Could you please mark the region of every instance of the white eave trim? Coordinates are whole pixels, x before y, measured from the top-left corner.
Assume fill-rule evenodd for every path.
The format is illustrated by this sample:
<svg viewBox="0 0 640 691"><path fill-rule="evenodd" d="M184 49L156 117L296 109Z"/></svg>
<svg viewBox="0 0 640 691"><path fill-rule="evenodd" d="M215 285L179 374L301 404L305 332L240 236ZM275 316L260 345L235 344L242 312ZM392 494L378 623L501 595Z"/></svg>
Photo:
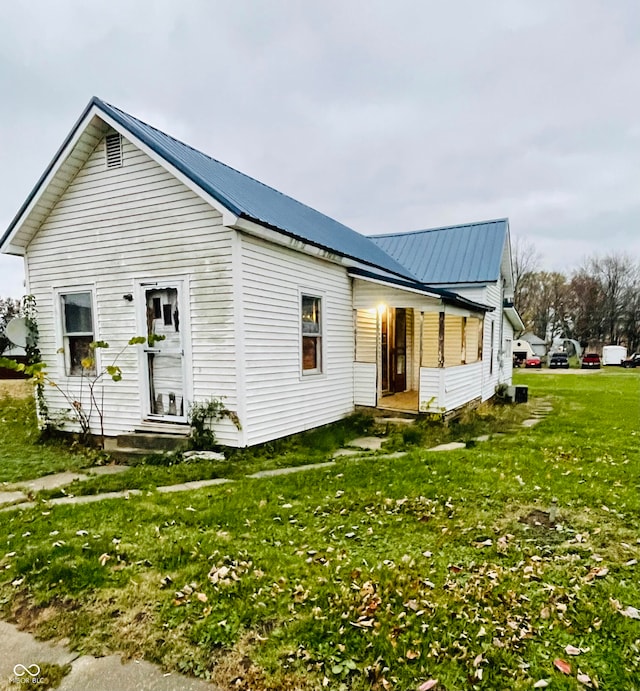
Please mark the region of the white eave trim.
<svg viewBox="0 0 640 691"><path fill-rule="evenodd" d="M220 212L223 218L223 224L230 226L237 222L238 217L217 200L206 192L198 185L153 150L128 130L102 110L98 105L94 104L79 123L64 149L57 154L46 177L40 182L29 204L15 220L13 229L0 248L0 253L12 254L20 256L25 256L26 247L13 242L21 231L25 221L41 202L44 192L54 180L83 135L93 118L97 117L115 130L141 150L153 160L164 168L187 187L215 209Z"/></svg>
<svg viewBox="0 0 640 691"><path fill-rule="evenodd" d="M257 222L244 218L237 217L234 223L228 224L231 228L262 240L336 264L345 265L345 258L341 255L316 246L286 233L264 226Z"/></svg>
<svg viewBox="0 0 640 691"><path fill-rule="evenodd" d="M375 278L367 276L363 276L356 273L348 273L351 278L376 284L402 291L429 297L439 301L443 299L441 295L406 286L399 285L391 280L387 281L382 278Z"/></svg>
<svg viewBox="0 0 640 691"><path fill-rule="evenodd" d="M13 243L13 241L21 230L24 222L34 210L41 200L44 192L54 179L66 161L70 153L79 141L93 117L98 114L98 109L94 105L79 124L64 150L57 153L57 156L51 164L51 169L47 175L39 184L38 188L30 202L20 215L14 222L14 228L3 244L0 248L0 253L15 254L23 257L27 248Z"/></svg>
<svg viewBox="0 0 640 691"><path fill-rule="evenodd" d="M505 315L516 331L523 331L525 327L517 311L514 307L504 307L503 310Z"/></svg>

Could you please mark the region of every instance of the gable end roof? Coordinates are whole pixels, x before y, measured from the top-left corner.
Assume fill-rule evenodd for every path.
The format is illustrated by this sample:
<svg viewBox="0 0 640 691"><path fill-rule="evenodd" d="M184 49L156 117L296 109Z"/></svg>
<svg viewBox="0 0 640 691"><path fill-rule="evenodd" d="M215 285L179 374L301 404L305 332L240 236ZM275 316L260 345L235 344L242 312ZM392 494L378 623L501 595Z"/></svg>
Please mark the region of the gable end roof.
<svg viewBox="0 0 640 691"><path fill-rule="evenodd" d="M32 232L57 200L51 196L47 205L34 213L32 205L36 206L40 195L46 193L45 187L60 170L63 163L68 164L64 157L70 154L69 149L79 136L79 129L91 111L104 114L133 138L140 141L206 193L235 215L252 221L327 251L372 266L377 267L406 278L415 279L411 272L365 236L304 204L222 163L94 96L88 105L43 175L0 240L0 248L6 249L12 235L29 210ZM72 177L78 169L71 167L64 178ZM100 129L93 125L86 125L97 130L93 139L100 134Z"/></svg>

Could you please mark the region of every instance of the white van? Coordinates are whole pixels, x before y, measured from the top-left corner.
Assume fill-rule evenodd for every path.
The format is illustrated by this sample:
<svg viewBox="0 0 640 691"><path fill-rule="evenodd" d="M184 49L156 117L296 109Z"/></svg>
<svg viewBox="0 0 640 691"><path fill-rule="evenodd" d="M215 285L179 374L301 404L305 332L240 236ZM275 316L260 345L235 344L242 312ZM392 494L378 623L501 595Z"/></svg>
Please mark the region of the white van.
<svg viewBox="0 0 640 691"><path fill-rule="evenodd" d="M617 345L609 345L602 348L602 365L613 365L620 366L622 362L627 356L627 351L626 347Z"/></svg>

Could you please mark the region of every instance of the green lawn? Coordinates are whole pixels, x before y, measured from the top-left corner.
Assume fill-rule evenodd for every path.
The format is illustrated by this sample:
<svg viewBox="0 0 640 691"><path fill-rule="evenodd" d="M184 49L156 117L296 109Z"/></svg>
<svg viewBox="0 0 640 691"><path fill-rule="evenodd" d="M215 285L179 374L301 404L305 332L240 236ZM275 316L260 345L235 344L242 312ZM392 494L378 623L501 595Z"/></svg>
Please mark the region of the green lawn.
<svg viewBox="0 0 640 691"><path fill-rule="evenodd" d="M0 398L0 483L31 479L47 474L68 470L76 470L92 463L83 451L73 452L67 444L40 443L33 401L33 397L21 398Z"/></svg>
<svg viewBox="0 0 640 691"><path fill-rule="evenodd" d="M640 377L636 371L605 371L597 373L517 373L517 382L530 385L530 398L551 400L554 412L537 425L459 451L435 453L415 444L469 437L480 427L508 430L519 407L489 410L442 430L428 424L416 434L395 435L393 448L413 443L410 454L402 459L343 460L330 469L261 480L239 479L233 484L186 494L142 496L82 506L39 507L22 512L0 513L0 533L5 541L0 596L2 611L44 636L67 636L81 652L122 651L238 689L415 689L435 678L439 689L530 689L542 678L554 689L640 689L640 526ZM238 458L239 462L278 464L276 447ZM543 524L555 496L558 516L554 529Z"/></svg>

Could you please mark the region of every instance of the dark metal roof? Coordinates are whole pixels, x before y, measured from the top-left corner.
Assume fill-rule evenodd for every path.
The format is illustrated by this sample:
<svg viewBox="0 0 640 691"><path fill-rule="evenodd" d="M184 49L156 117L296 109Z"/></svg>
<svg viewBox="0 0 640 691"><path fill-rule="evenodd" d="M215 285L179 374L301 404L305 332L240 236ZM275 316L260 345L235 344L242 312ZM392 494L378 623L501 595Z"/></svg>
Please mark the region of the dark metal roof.
<svg viewBox="0 0 640 691"><path fill-rule="evenodd" d="M409 232L369 236L376 244L402 265L420 281L429 284L480 283L497 281L500 277L501 262L508 231L508 219L499 219L489 221Z"/></svg>
<svg viewBox="0 0 640 691"><path fill-rule="evenodd" d="M185 144L95 97L92 102L186 176L237 216L249 219L326 250L375 266L383 268L395 274L413 278L409 271L363 235L329 217Z"/></svg>

